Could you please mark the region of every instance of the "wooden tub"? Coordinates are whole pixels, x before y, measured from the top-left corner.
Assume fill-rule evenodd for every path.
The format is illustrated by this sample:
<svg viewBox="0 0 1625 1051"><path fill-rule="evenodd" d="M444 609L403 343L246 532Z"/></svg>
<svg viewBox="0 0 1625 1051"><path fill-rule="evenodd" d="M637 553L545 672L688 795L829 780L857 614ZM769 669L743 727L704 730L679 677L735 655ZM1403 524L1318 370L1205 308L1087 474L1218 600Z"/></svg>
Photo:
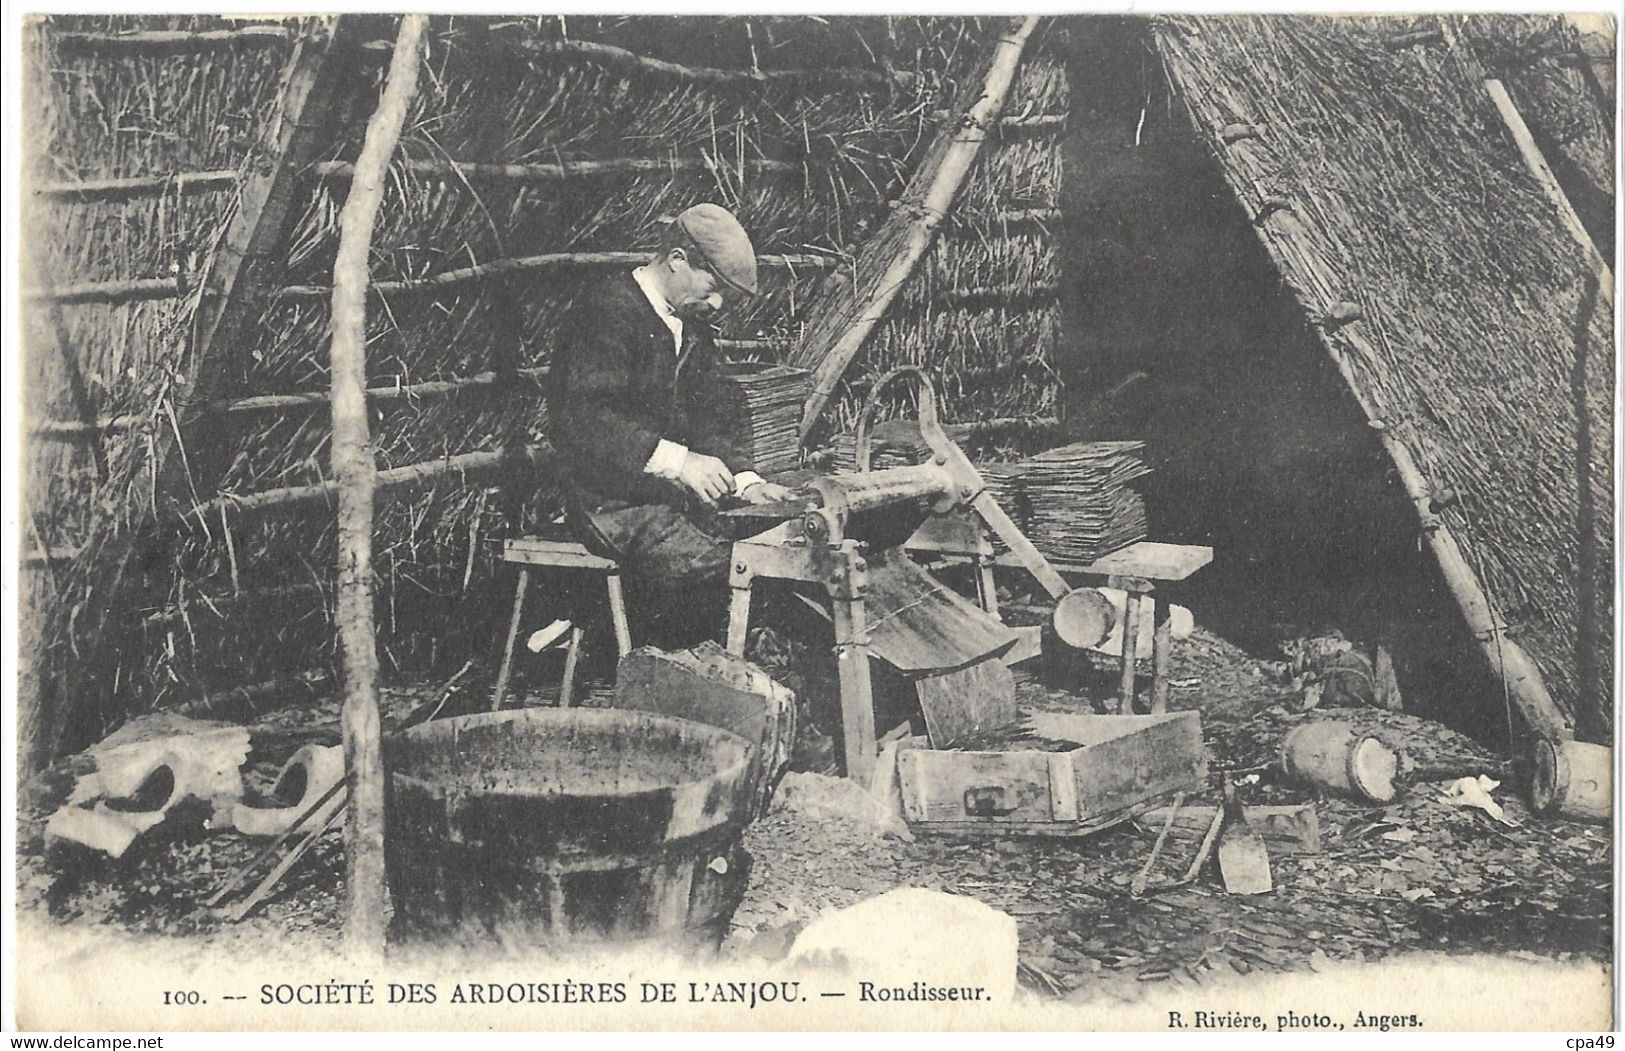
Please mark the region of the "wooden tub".
<svg viewBox="0 0 1625 1051"><path fill-rule="evenodd" d="M388 748L387 868L395 909L393 934L400 939L490 939L509 944L597 941L658 941L682 946L719 943L744 891L750 863L738 840L750 814L749 747L741 737L720 729L673 717L623 710L531 709L466 716L423 725L404 734Z"/></svg>

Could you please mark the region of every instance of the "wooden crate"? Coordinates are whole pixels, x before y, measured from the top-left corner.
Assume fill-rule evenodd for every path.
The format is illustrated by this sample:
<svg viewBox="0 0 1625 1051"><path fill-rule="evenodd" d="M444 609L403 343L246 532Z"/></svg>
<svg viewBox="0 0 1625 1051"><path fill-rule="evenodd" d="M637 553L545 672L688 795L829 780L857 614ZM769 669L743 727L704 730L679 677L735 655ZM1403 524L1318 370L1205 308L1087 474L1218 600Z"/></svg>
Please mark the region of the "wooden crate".
<svg viewBox="0 0 1625 1051"><path fill-rule="evenodd" d="M961 835L1079 835L1111 826L1152 807L1165 795L1199 787L1207 773L1198 713L1184 712L1145 716L1098 716L1079 721L1087 730L1080 747L1065 751L970 752L909 749L898 754L898 768L905 818L916 830Z"/></svg>

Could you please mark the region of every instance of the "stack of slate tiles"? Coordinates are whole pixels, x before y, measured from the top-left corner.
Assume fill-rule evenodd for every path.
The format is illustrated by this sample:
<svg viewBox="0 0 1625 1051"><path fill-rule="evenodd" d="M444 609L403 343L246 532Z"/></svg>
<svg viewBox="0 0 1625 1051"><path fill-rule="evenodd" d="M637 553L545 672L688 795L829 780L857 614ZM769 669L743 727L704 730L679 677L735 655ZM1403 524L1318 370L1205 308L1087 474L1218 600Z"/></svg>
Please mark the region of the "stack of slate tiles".
<svg viewBox="0 0 1625 1051"><path fill-rule="evenodd" d="M1129 484L1149 472L1142 458L1142 442L1098 442L1064 445L1018 462L977 465L991 495L1046 558L1062 562L1088 563L1144 538L1148 529L1143 499Z"/></svg>
<svg viewBox="0 0 1625 1051"><path fill-rule="evenodd" d="M1045 556L1066 562L1091 562L1146 537L1147 523L1143 498L1128 485L1149 473L1142 456L1143 442L1095 442L1064 445L1025 460L1018 484L1028 517L1024 531Z"/></svg>
<svg viewBox="0 0 1625 1051"><path fill-rule="evenodd" d="M799 424L803 406L810 390L810 373L806 370L787 366L756 363L738 363L724 366L724 398L718 410L727 416L732 432L740 437L742 449L763 475L796 469L800 465Z"/></svg>

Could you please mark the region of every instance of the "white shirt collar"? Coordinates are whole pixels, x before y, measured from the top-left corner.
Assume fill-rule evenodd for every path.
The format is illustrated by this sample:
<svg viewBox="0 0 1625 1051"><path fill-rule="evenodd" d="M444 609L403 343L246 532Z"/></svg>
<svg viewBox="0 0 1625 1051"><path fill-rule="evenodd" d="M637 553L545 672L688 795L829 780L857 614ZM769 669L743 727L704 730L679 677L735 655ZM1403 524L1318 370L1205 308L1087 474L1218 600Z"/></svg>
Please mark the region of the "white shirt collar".
<svg viewBox="0 0 1625 1051"><path fill-rule="evenodd" d="M681 317L676 314L667 300L660 292L646 267L637 267L632 272L632 276L658 315L672 333L674 341L674 353L681 353L684 324Z"/></svg>

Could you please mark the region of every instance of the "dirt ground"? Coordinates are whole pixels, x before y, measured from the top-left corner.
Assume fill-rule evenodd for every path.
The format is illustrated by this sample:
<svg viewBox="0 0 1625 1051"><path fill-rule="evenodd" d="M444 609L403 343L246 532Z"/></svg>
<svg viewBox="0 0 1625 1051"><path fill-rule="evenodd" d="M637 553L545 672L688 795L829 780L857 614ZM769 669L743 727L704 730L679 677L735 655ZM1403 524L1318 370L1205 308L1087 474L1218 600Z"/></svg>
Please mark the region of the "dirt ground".
<svg viewBox="0 0 1625 1051"><path fill-rule="evenodd" d="M1368 961L1421 949L1562 960L1611 958L1611 847L1607 828L1533 818L1509 783L1494 794L1518 828L1501 824L1481 810L1445 804L1439 783L1412 783L1391 806L1379 808L1275 786L1243 790L1244 803L1315 803L1323 848L1318 855L1272 857L1273 893L1249 897L1227 896L1210 868L1189 888L1135 900L1128 884L1148 856L1157 830L1132 823L1079 840L1020 838L966 841L917 837L912 842L844 821L779 811L750 827L745 839L757 862L750 890L734 921L741 931L762 930L776 943L776 929L897 886L923 886L971 896L1015 916L1021 931L1021 981L1059 998L1136 1000L1160 984L1203 985L1225 975L1317 969L1338 961ZM1248 768L1268 760L1287 731L1312 715L1295 712L1295 692L1268 667L1200 628L1174 652L1172 709L1200 710L1212 768ZM1428 771L1490 772L1504 765L1465 737L1432 723L1395 713L1338 709L1319 713L1353 721L1422 756ZM1018 694L1026 711L1078 711L1079 695L1022 677ZM1196 850L1195 842L1171 838L1152 883L1177 880ZM1087 695L1104 699L1115 684L1101 676ZM1217 787L1189 802L1219 803Z"/></svg>
<svg viewBox="0 0 1625 1051"><path fill-rule="evenodd" d="M1211 869L1187 888L1133 900L1128 884L1149 853L1156 830L1131 823L1077 840L906 838L858 820L799 807L779 807L747 829L744 843L755 859L750 885L722 951L728 957L776 959L801 925L819 914L900 886L928 887L976 898L1015 917L1020 929L1020 981L1040 997L1135 1000L1160 987L1201 985L1258 973L1314 970L1419 950L1532 959L1611 960L1611 843L1607 828L1533 817L1511 781L1494 793L1516 826L1499 823L1482 810L1445 804L1438 783L1414 782L1390 806L1377 808L1266 784L1243 790L1246 804L1314 802L1324 845L1320 854L1272 857L1274 892L1254 897L1226 896ZM340 837L330 833L290 874L257 914L233 926L199 903L260 847L241 836L178 828L139 844L118 864L43 849L43 818L71 781L72 763L30 786L19 809L19 908L32 918L75 929L92 926L252 948L274 944L337 945L342 873ZM1272 756L1281 736L1312 714L1296 713L1296 692L1266 664L1200 627L1173 652L1173 710L1199 710L1213 770L1252 767ZM1369 726L1404 749L1427 776L1506 772L1506 764L1462 735L1409 716L1372 710L1339 710L1325 713ZM338 743L334 704L272 711L255 724L247 779L252 792L267 792L281 763L305 742ZM1082 712L1111 695L1114 683L1107 675L1074 677L1066 689L1019 673L1018 697L1024 712ZM431 685L385 692L386 728L439 688ZM1176 879L1196 848L1193 839L1171 838L1156 879ZM1190 802L1218 803L1215 788Z"/></svg>

